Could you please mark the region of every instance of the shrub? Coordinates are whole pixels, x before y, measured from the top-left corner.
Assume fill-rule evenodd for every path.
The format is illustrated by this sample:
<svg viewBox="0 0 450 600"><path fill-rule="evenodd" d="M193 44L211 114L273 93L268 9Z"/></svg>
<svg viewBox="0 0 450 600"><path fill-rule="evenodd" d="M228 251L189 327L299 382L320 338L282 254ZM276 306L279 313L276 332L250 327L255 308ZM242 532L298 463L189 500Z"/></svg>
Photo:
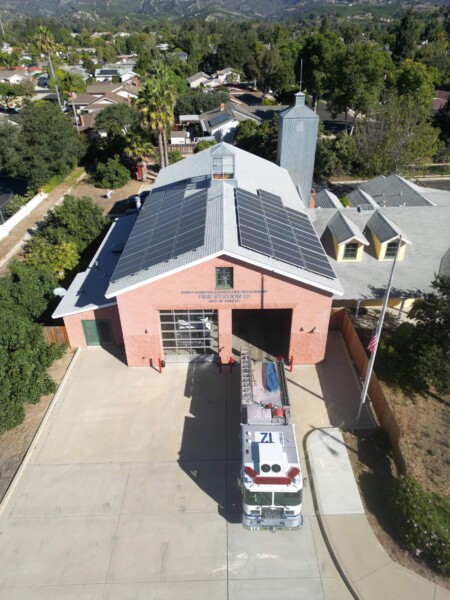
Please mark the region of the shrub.
<svg viewBox="0 0 450 600"><path fill-rule="evenodd" d="M69 241L75 243L77 252L81 254L89 244L93 242L101 233L108 223L108 219L105 217L101 208L93 203L91 198L87 197L78 198L71 195L65 195L63 204L54 208L50 213L44 226L40 231L38 235L42 235L46 240L55 245Z"/></svg>
<svg viewBox="0 0 450 600"><path fill-rule="evenodd" d="M0 433L17 425L23 420L24 410L23 403L37 403L42 395L54 391L55 385L47 374L47 369L56 358L62 356L64 350L55 346L50 346L46 344L41 326L34 323L13 308L2 310L2 318L0 322Z"/></svg>
<svg viewBox="0 0 450 600"><path fill-rule="evenodd" d="M54 298L53 290L57 285L57 280L54 271L40 264L37 268L24 262L13 260L8 265L11 274L0 278L0 312L9 307L21 311L25 316L31 319L38 319L46 309L48 305Z"/></svg>
<svg viewBox="0 0 450 600"><path fill-rule="evenodd" d="M201 141L195 146L194 150L194 154L202 151L217 144L217 142L215 141Z"/></svg>
<svg viewBox="0 0 450 600"><path fill-rule="evenodd" d="M20 208L28 203L33 197L33 193L31 191L21 195L15 195L5 208L4 211L5 216L8 218L17 213Z"/></svg>
<svg viewBox="0 0 450 600"><path fill-rule="evenodd" d="M55 273L56 277L60 279L64 278L65 272L74 269L78 263L80 258L77 252L76 244L72 241L64 241L55 245L46 240L44 236L37 236L31 242L28 247L26 258L26 262L38 269L42 266L46 267Z"/></svg>
<svg viewBox="0 0 450 600"><path fill-rule="evenodd" d="M172 151L168 152L169 162L169 164L173 164L180 161L184 158L182 154L179 150L174 150L176 151Z"/></svg>
<svg viewBox="0 0 450 600"><path fill-rule="evenodd" d="M106 189L116 189L124 186L130 178L130 173L128 169L121 164L118 155L113 158L111 158L105 163L98 163L95 174L95 180L100 186Z"/></svg>
<svg viewBox="0 0 450 600"><path fill-rule="evenodd" d="M444 575L449 574L450 558L450 540L448 528L449 516L445 506L440 506L440 499L426 492L414 478L401 476L396 481L393 500L393 506L397 516L397 529L400 538L409 551L426 562L434 569Z"/></svg>

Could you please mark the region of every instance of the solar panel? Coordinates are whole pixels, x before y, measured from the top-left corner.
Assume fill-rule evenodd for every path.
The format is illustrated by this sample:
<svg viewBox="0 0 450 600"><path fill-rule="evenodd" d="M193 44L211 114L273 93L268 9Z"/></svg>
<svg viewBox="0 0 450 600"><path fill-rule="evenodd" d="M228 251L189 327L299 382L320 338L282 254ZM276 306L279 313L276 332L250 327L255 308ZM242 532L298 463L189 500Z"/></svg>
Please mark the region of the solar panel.
<svg viewBox="0 0 450 600"><path fill-rule="evenodd" d="M179 255L196 249L204 244L207 201L207 190L203 189L196 193L185 197L185 189L173 189L165 191L157 191L150 194L140 213L112 277L112 281L135 274L152 266L179 256Z"/></svg>
<svg viewBox="0 0 450 600"><path fill-rule="evenodd" d="M329 278L336 277L329 263L328 259L307 215L294 210L285 208L280 197L263 190L258 190L258 196L237 187L236 192L236 200L240 245L262 254L299 267Z"/></svg>
<svg viewBox="0 0 450 600"><path fill-rule="evenodd" d="M302 252L305 259L307 269L329 278L337 278L330 264L323 248L311 223L307 215L287 207L286 212L291 222L295 237L302 248Z"/></svg>
<svg viewBox="0 0 450 600"><path fill-rule="evenodd" d="M230 116L226 113L213 117L211 120L210 118L209 123L212 128L213 127L228 120L230 120Z"/></svg>

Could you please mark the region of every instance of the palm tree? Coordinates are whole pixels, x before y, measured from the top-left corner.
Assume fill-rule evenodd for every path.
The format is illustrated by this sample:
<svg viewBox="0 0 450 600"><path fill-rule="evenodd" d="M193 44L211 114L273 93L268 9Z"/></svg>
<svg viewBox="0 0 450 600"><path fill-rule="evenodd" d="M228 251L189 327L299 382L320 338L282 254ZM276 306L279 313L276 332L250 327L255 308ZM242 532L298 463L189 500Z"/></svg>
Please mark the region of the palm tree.
<svg viewBox="0 0 450 600"><path fill-rule="evenodd" d="M35 38L35 44L38 50L46 55L48 58L51 75L54 82L57 98L58 103L61 109L62 106L58 86L56 82L55 74L51 58L51 53L55 51L57 47L53 36L46 26L38 26Z"/></svg>
<svg viewBox="0 0 450 600"><path fill-rule="evenodd" d="M165 66L161 64L156 64L152 70L152 74L144 83L136 103L142 114L144 124L157 132L161 167L162 168L169 165L167 142L167 128L171 126L174 120L174 108L177 94L175 86L172 79L171 71Z"/></svg>

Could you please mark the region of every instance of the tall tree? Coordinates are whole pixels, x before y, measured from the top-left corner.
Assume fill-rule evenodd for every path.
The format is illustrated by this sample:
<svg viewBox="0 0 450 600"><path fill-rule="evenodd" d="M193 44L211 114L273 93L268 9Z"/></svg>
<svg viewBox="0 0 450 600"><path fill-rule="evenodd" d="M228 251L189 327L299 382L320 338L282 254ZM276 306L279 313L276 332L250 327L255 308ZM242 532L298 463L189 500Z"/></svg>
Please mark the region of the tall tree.
<svg viewBox="0 0 450 600"><path fill-rule="evenodd" d="M354 122L360 113L367 114L377 105L382 94L387 74L393 69L393 64L388 54L375 45L365 42L357 42L346 47L345 51L336 56L334 67L331 71L329 77L330 82L329 105L333 113L337 114L341 112L347 113L351 109L354 115Z"/></svg>
<svg viewBox="0 0 450 600"><path fill-rule="evenodd" d="M83 154L84 148L83 144L77 135L70 121L60 110L58 106L45 101L38 101L27 104L20 112L20 127L10 126L0 126L0 167L4 173L14 176L21 176L27 178L29 186L33 190L45 184L54 176L66 175L76 164Z"/></svg>
<svg viewBox="0 0 450 600"><path fill-rule="evenodd" d="M34 40L36 48L47 56L49 62L50 72L54 82L58 103L60 107L62 107L60 95L59 91L58 86L55 79L55 73L54 69L51 54L56 51L57 46L53 36L47 27L43 26L38 26L36 33L35 40Z"/></svg>
<svg viewBox="0 0 450 600"><path fill-rule="evenodd" d="M167 143L167 130L172 124L174 120L174 108L177 95L175 86L173 82L170 70L163 63L158 63L153 67L151 77L147 80L144 83L136 103L142 115L143 123L151 129L157 132L161 168L168 166L169 162Z"/></svg>
<svg viewBox="0 0 450 600"><path fill-rule="evenodd" d="M411 95L415 97L424 104L424 106L429 107L431 101L434 96L435 88L434 79L437 75L434 69L428 67L422 63L410 59L406 59L400 63L396 72L396 85L399 96Z"/></svg>
<svg viewBox="0 0 450 600"><path fill-rule="evenodd" d="M58 69L55 74L55 79L51 78L49 82L50 87L57 87L61 95L62 95L66 101L71 93L82 93L86 91L86 83L80 75L68 72Z"/></svg>
<svg viewBox="0 0 450 600"><path fill-rule="evenodd" d="M413 59L417 51L419 40L419 36L421 28L421 24L416 17L412 9L408 9L404 16L399 23L396 29L396 34L394 43L392 49L393 55L400 60L409 58Z"/></svg>
<svg viewBox="0 0 450 600"><path fill-rule="evenodd" d="M379 106L362 121L358 122L355 133L356 155L360 163L362 172L367 176L404 172L409 165L423 164L430 161L439 147L438 130L431 126L429 112L420 101L411 96L399 96L392 92L387 97L385 103Z"/></svg>
<svg viewBox="0 0 450 600"><path fill-rule="evenodd" d="M317 110L317 104L321 97L328 92L330 79L329 74L336 59L337 54L343 51L344 45L342 41L332 32L327 32L324 34L310 35L306 40L298 59L296 67L297 74L300 74L300 64L303 59L303 82L307 92L312 96L313 109Z"/></svg>

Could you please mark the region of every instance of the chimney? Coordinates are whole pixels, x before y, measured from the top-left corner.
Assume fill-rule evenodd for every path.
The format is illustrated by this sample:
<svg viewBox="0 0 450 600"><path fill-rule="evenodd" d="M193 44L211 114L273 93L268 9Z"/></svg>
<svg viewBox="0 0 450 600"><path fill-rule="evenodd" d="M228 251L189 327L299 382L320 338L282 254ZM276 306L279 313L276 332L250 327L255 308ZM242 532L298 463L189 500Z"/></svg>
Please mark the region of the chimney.
<svg viewBox="0 0 450 600"><path fill-rule="evenodd" d="M279 117L279 129L277 163L282 167L287 169L300 195L305 208L309 206L311 193L319 119L318 115L308 108L305 104L305 94L299 91L295 96L295 104L282 112Z"/></svg>

